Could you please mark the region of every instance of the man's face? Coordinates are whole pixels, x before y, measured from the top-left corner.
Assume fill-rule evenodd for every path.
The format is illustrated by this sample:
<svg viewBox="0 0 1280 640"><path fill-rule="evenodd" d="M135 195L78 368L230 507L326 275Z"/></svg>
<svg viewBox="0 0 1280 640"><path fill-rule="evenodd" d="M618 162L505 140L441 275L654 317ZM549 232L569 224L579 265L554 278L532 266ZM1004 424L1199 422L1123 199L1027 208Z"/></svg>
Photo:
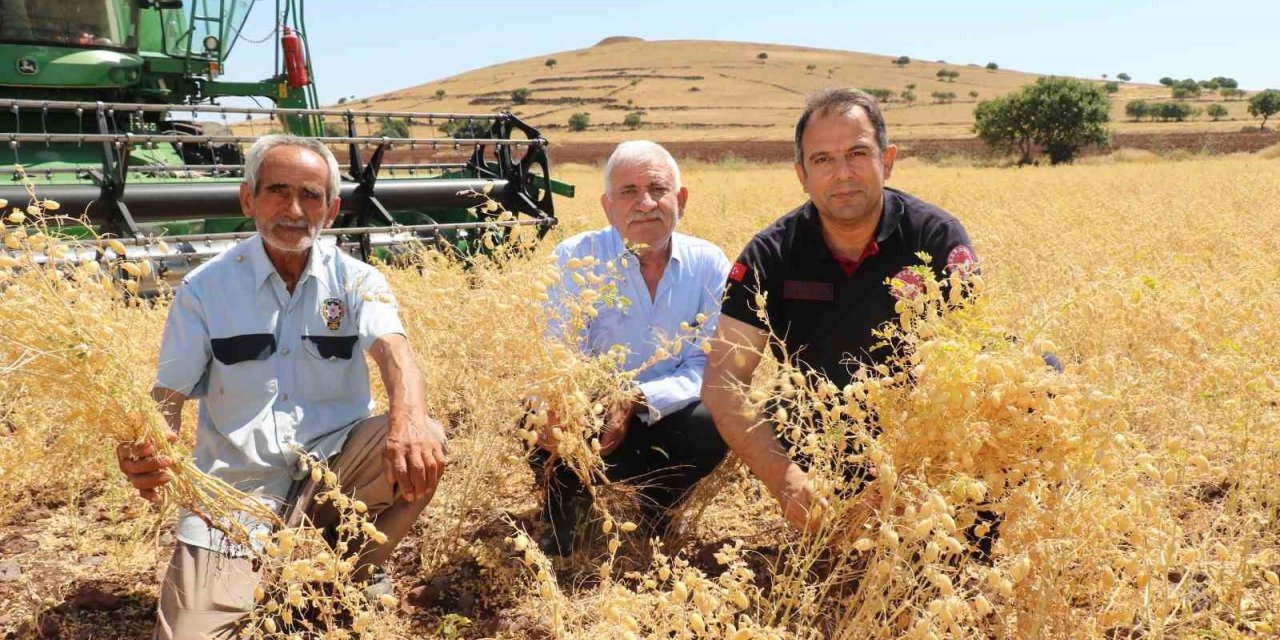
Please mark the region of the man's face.
<svg viewBox="0 0 1280 640"><path fill-rule="evenodd" d="M608 192L602 195L601 203L611 225L615 227L628 245L642 244L653 250L664 250L668 244L687 201L687 188L675 188L675 177L666 163L655 159L642 159L618 164L613 168Z"/></svg>
<svg viewBox="0 0 1280 640"><path fill-rule="evenodd" d="M878 219L882 207L884 182L890 176L897 148L891 145L882 152L877 142L874 127L863 108L856 107L844 113L835 113L812 116L802 137L803 162L795 165L797 177L823 218L845 223L857 223Z"/></svg>
<svg viewBox="0 0 1280 640"><path fill-rule="evenodd" d="M254 219L258 231L269 248L287 254L305 254L313 245L321 230L330 226L336 217L340 203L336 196L331 203L327 202L328 168L324 159L313 151L295 146L279 146L269 150L259 170L256 193L250 192L248 183L241 183L240 198L245 215Z"/></svg>

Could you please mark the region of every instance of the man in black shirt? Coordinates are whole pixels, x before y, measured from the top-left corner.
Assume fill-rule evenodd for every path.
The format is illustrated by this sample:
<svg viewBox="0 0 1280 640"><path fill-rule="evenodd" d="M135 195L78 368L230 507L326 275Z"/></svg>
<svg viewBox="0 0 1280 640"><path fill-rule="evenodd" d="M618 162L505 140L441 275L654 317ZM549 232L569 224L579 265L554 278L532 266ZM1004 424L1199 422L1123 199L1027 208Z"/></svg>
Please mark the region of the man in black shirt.
<svg viewBox="0 0 1280 640"><path fill-rule="evenodd" d="M887 348L877 348L873 330L894 317L894 301L924 285L908 268L922 264L918 251L931 256L926 264L944 281L952 272L969 273L977 266L970 241L960 222L944 210L883 184L892 171L897 148L888 143L883 117L874 98L856 89L832 89L811 98L797 124L795 172L810 199L756 235L729 271L721 318L704 375L702 397L725 440L779 501L786 519L799 528L811 527L815 495L804 468L790 457L768 424L747 416L744 398L737 389L749 383L768 339L765 322L757 316L757 293L764 295L767 323L803 369L819 371L840 388L850 381L858 368L878 364L892 355ZM893 290L886 283L891 277L902 283Z"/></svg>

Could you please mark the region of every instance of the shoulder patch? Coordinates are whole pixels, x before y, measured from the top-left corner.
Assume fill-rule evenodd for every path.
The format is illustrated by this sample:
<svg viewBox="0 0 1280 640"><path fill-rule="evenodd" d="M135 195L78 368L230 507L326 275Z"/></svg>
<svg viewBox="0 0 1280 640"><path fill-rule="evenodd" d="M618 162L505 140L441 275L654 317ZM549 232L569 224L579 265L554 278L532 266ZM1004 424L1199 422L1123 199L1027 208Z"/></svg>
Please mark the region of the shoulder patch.
<svg viewBox="0 0 1280 640"><path fill-rule="evenodd" d="M746 274L747 268L743 263L734 262L728 274L728 279L741 283Z"/></svg>
<svg viewBox="0 0 1280 640"><path fill-rule="evenodd" d="M967 276L971 274L975 271L977 264L977 260L972 250L968 245L960 244L952 248L948 254L945 268L949 271L957 272L963 276Z"/></svg>

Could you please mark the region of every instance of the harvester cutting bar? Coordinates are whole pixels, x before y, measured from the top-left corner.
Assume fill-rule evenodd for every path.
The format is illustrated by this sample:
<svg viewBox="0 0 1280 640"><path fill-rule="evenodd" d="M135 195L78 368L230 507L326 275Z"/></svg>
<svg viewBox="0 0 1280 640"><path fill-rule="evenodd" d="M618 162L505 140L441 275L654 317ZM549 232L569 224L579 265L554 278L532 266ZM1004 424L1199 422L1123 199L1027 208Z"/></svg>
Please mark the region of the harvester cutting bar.
<svg viewBox="0 0 1280 640"><path fill-rule="evenodd" d="M128 172L144 174L159 174L166 173L186 175L205 173L212 173L242 175L244 165L240 164L172 165L157 165L149 164L129 166ZM80 167L63 167L32 169L24 168L20 172L16 166L0 166L0 174L11 173L14 181L21 180L24 174L33 179L58 175L78 175L85 179L90 179L90 170ZM468 168L467 163L419 163L417 164L381 164L380 169L390 174L400 171L407 171L411 173L417 171L459 171Z"/></svg>
<svg viewBox="0 0 1280 640"><path fill-rule="evenodd" d="M133 133L111 134L51 134L47 133L33 134L10 134L0 134L0 139L7 140L15 150L23 143L51 144L58 143L84 144L89 143L107 143L132 146L160 143L183 144L251 144L261 136L161 134L137 134ZM429 146L433 148L448 147L459 149L463 146L487 145L502 146L537 146L545 144L544 140L481 138L408 138L339 136L335 137L317 137L313 139L326 144L360 144L372 146L385 145L389 148L400 146Z"/></svg>
<svg viewBox="0 0 1280 640"><path fill-rule="evenodd" d="M210 218L241 217L243 213L239 199L239 182L186 182L133 184L128 186L126 193L129 211L137 223L160 222L182 218L184 211L192 211L191 217ZM468 208L487 202L486 191L496 199L507 190L517 186L507 180L457 179L403 179L379 181L376 196L378 202L387 209L404 209L421 207ZM110 219L116 211L103 200L102 188L90 184L68 185L49 184L39 186L39 198L57 201L62 210L73 216L84 214L93 222L102 222ZM358 213L368 204L369 196L359 191L361 184L345 182L340 185L341 212ZM29 196L23 187L0 188L0 197L15 203L26 202Z"/></svg>
<svg viewBox="0 0 1280 640"><path fill-rule="evenodd" d="M200 113L222 115L232 114L282 116L335 116L340 117L353 116L373 118L389 117L431 121L476 120L494 121L505 116L501 114L487 113L464 113L356 110L344 109L316 109L261 107L232 107L217 105L170 105L135 103L89 102L0 99L0 108L15 111L22 109L99 111L171 113Z"/></svg>

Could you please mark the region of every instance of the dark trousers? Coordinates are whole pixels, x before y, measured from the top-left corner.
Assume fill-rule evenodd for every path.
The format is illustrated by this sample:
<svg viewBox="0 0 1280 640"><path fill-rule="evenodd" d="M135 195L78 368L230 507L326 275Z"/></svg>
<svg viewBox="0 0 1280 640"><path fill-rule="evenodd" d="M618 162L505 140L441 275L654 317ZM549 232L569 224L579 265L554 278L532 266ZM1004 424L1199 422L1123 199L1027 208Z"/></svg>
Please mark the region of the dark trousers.
<svg viewBox="0 0 1280 640"><path fill-rule="evenodd" d="M638 417L631 420L624 439L614 451L604 457L606 478L614 482L628 482L639 486L643 515L651 527L666 521L666 511L688 494L698 481L710 474L726 455L727 446L720 436L708 410L698 401L647 426ZM568 516L567 511L577 505L590 504L590 494L579 478L558 459L549 465L551 453L536 447L530 455L530 465L543 488L548 514L553 522Z"/></svg>

